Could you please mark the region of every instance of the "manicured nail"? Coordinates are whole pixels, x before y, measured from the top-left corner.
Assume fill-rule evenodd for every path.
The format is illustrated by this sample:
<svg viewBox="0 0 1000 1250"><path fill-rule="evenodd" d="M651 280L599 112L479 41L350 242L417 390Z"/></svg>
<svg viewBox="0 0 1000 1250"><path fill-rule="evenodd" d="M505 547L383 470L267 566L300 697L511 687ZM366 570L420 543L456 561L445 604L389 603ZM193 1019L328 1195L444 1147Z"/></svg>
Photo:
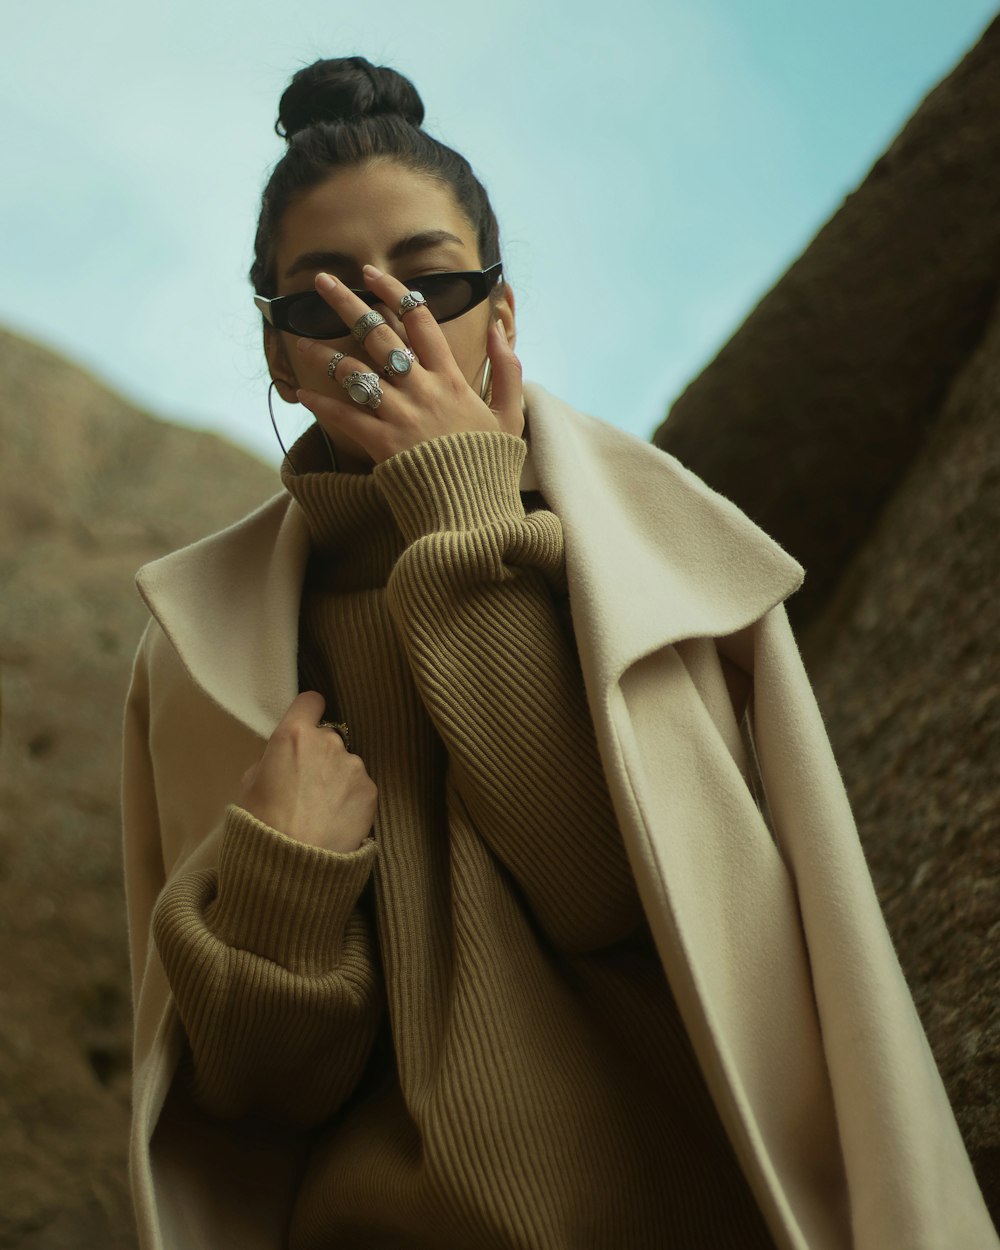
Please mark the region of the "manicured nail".
<svg viewBox="0 0 1000 1250"><path fill-rule="evenodd" d="M325 273L321 273L316 276L315 283L318 290L332 291L338 285L336 280L330 275Z"/></svg>
<svg viewBox="0 0 1000 1250"><path fill-rule="evenodd" d="M366 264L363 268L363 272L366 277L378 279L385 275L383 271L376 267L370 264Z"/></svg>
<svg viewBox="0 0 1000 1250"><path fill-rule="evenodd" d="M496 321L496 325L505 343L509 342L507 334L502 320L498 318Z"/></svg>

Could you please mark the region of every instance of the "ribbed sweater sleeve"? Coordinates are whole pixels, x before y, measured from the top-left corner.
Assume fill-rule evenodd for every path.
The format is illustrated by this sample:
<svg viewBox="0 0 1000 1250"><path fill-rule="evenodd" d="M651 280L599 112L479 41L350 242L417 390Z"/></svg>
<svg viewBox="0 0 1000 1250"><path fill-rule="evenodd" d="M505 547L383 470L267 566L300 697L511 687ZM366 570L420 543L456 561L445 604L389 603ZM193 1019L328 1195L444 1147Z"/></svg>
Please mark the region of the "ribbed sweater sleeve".
<svg viewBox="0 0 1000 1250"><path fill-rule="evenodd" d="M181 875L164 890L154 911L153 932L187 1037L194 1096L208 1112L220 1118L261 1117L297 1130L330 1118L352 1092L363 1071L380 1023L383 999L375 935L359 898L372 870L378 844L371 837L353 852L338 853L299 843L269 827L235 804L226 810L219 866Z"/></svg>
<svg viewBox="0 0 1000 1250"><path fill-rule="evenodd" d="M387 603L424 704L449 753L449 774L476 829L517 881L535 918L556 948L577 954L603 948L629 935L635 929L637 910L634 882L605 782L572 633L564 628L558 605L566 596L563 528L551 510L525 511L518 485L527 450L523 440L505 432L476 431L436 437L382 461L372 472L407 542L387 583Z"/></svg>

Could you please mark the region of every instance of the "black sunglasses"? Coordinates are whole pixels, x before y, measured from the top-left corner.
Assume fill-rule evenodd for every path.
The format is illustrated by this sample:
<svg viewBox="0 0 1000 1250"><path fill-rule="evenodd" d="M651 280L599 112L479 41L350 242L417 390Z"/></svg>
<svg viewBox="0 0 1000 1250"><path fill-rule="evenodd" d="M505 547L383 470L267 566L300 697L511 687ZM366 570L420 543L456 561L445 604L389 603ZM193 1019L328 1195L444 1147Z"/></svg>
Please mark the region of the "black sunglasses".
<svg viewBox="0 0 1000 1250"><path fill-rule="evenodd" d="M485 270L435 273L404 280L403 284L411 291L418 290L424 297L428 308L439 324L460 316L486 299L495 285L501 280L502 262L498 262ZM269 324L276 329L288 331L301 337L320 339L334 339L350 335L351 329L314 289L274 298L255 295L254 301ZM368 290L353 291L369 308L384 302L380 296Z"/></svg>

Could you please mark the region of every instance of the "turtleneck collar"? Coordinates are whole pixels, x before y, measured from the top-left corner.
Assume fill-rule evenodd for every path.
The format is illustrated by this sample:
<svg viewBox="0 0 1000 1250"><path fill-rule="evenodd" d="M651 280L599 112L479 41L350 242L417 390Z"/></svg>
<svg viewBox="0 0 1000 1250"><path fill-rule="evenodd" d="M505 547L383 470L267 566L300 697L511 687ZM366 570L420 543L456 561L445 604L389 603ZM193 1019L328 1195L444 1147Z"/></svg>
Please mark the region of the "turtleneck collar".
<svg viewBox="0 0 1000 1250"><path fill-rule="evenodd" d="M318 425L313 424L293 445L281 468L281 481L304 512L310 533L313 566L318 560L323 566L324 582L341 590L383 587L406 543L372 473L349 473L332 469L328 450ZM289 459L298 471L293 472Z"/></svg>

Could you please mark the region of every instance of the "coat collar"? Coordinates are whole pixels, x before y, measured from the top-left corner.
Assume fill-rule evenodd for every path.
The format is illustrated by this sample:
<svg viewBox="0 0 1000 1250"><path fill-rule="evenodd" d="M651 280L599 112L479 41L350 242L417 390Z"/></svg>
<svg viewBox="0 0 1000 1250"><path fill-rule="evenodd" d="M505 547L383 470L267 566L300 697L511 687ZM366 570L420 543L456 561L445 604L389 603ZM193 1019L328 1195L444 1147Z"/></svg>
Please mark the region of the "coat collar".
<svg viewBox="0 0 1000 1250"><path fill-rule="evenodd" d="M524 385L529 450L520 489L538 489L563 523L571 609L583 670L592 691L603 691L637 660L682 637L723 636L749 625L801 585L803 568L734 506L663 451L596 418L579 413L534 383ZM221 707L266 740L297 692L298 614L310 539L303 512L284 490L235 525L141 567L136 579L140 594L176 650L192 679Z"/></svg>

